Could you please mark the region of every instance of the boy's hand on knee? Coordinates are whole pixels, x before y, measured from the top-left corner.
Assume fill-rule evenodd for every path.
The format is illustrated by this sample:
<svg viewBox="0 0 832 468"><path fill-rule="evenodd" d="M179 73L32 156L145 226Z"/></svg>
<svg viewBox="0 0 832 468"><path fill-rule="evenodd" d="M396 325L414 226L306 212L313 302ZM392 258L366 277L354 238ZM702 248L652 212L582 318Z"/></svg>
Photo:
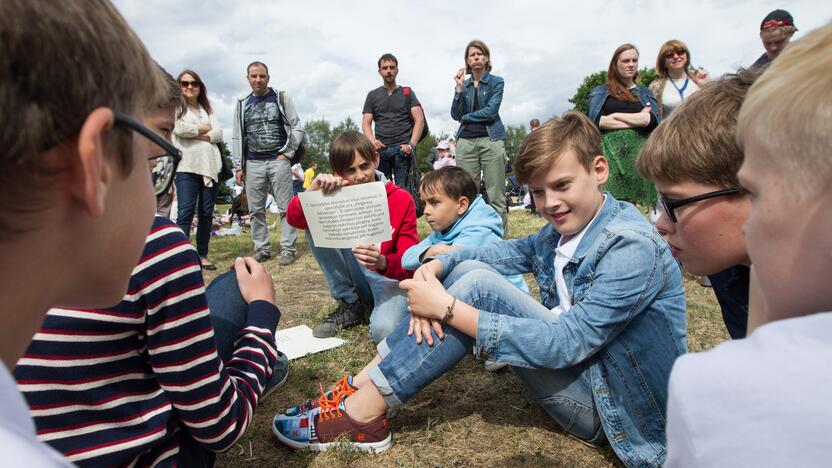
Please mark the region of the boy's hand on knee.
<svg viewBox="0 0 832 468"><path fill-rule="evenodd" d="M422 281L426 281L426 272L430 271L435 279L441 276L443 272L443 268L442 263L436 260L432 260L422 265L416 270L415 270L413 278Z"/></svg>
<svg viewBox="0 0 832 468"><path fill-rule="evenodd" d="M273 282L271 275L264 267L264 266L251 257L238 258L234 261L234 267L240 291L243 298L246 303L250 303L256 300L263 300L275 304L275 298Z"/></svg>
<svg viewBox="0 0 832 468"><path fill-rule="evenodd" d="M431 333L431 327L440 340L444 340L444 331L443 333L441 322L437 320L425 319L411 314L408 332L408 336L415 336L417 344L421 344L423 339L426 341L429 346L433 346L434 342Z"/></svg>
<svg viewBox="0 0 832 468"><path fill-rule="evenodd" d="M457 250L461 250L461 248L457 246L448 245L444 244L437 244L432 246L425 252L424 257L428 258L447 253Z"/></svg>
<svg viewBox="0 0 832 468"><path fill-rule="evenodd" d="M432 270L428 269L420 273L421 278L416 278L409 280L400 281L400 288L407 291L408 310L411 314L430 319L441 320L444 316L448 306L454 299L445 289L441 282L437 279Z"/></svg>

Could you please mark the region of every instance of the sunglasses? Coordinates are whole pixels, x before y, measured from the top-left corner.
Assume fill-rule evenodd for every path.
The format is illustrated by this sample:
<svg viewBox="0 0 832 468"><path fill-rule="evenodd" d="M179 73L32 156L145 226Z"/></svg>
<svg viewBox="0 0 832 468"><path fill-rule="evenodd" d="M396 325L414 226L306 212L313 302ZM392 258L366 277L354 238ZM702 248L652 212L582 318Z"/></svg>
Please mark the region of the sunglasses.
<svg viewBox="0 0 832 468"><path fill-rule="evenodd" d="M182 88L199 88L201 84L199 81L188 81L184 80L179 83Z"/></svg>
<svg viewBox="0 0 832 468"><path fill-rule="evenodd" d="M666 53L664 57L665 59L670 58L674 56L680 56L680 57L685 55L688 53L684 50L674 50L667 53Z"/></svg>
<svg viewBox="0 0 832 468"><path fill-rule="evenodd" d="M151 173L151 177L154 187L154 193L158 197L167 193L171 186L177 166L182 159L181 151L160 136L137 121L128 115L117 111L113 111L115 124L123 126L139 134L164 150L163 154L147 158L152 162Z"/></svg>
<svg viewBox="0 0 832 468"><path fill-rule="evenodd" d="M710 192L703 194L679 200L671 200L662 195L660 197L660 203L661 207L673 223L677 223L677 219L675 210L684 206L697 202L718 197L742 193L744 190L737 188L731 188L722 190Z"/></svg>

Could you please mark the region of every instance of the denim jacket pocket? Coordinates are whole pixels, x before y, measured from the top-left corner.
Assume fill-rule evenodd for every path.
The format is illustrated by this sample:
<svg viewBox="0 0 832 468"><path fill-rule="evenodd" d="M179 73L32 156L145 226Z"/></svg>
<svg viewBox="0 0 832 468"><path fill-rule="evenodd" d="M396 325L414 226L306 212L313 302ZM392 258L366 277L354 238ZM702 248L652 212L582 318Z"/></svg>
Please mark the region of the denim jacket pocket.
<svg viewBox="0 0 832 468"><path fill-rule="evenodd" d="M535 258L533 264L533 273L535 278L538 283L540 296L540 302L545 306L549 308L554 307L554 303L556 299L556 286L554 280L554 274L553 267L548 266L538 258Z"/></svg>

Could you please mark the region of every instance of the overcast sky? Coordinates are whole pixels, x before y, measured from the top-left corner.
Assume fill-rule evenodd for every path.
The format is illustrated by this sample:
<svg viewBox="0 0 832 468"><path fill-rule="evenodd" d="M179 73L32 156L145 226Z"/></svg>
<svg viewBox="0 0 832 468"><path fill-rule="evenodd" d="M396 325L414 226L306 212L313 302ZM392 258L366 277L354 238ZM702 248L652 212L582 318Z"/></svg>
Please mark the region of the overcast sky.
<svg viewBox="0 0 832 468"><path fill-rule="evenodd" d="M813 0L782 2L758 1L588 1L576 2L534 1L352 1L223 1L115 0L116 5L153 55L174 77L185 67L199 72L209 91L209 97L229 141L234 99L249 94L245 66L256 59L269 65L272 87L286 90L295 102L302 120L325 118L334 125L348 115L359 123L366 93L382 84L377 72L377 58L388 51L399 58L399 84L411 86L424 106L432 133L453 132L457 126L449 116L453 88L452 76L463 64L464 47L470 39L479 38L490 47L494 73L505 78L506 86L500 114L506 125L527 125L530 117L545 119L572 108L568 101L586 74L606 68L613 51L620 43L633 42L641 52L641 66L653 66L661 43L672 38L683 40L691 50L694 65L705 67L713 77L751 63L764 51L758 36L760 20L771 10L784 7L792 13L799 31L796 38L832 19L832 2Z"/></svg>

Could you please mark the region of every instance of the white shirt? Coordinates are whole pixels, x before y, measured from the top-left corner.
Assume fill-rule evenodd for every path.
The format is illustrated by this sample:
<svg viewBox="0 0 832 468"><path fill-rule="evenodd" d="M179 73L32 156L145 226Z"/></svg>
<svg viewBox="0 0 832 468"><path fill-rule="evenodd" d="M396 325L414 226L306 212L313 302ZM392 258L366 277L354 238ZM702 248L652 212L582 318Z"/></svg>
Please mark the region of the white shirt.
<svg viewBox="0 0 832 468"><path fill-rule="evenodd" d="M292 166L291 165L292 179L294 180L301 181L301 183L304 179L304 171L300 163L297 163Z"/></svg>
<svg viewBox="0 0 832 468"><path fill-rule="evenodd" d="M676 361L670 377L667 428L668 450L667 467L787 467L830 466L830 432L832 422L832 311L769 323L759 328L745 339L726 342L707 352L684 355Z"/></svg>
<svg viewBox="0 0 832 468"><path fill-rule="evenodd" d="M662 96L663 118L667 118L681 103L685 99L700 89L693 79L688 78L688 85L685 87L685 77L679 80L674 80L669 77L665 82L663 90L661 90ZM685 88L680 94L680 91L684 86Z"/></svg>
<svg viewBox="0 0 832 468"><path fill-rule="evenodd" d="M571 297L564 278L563 271L564 267L571 261L588 227L594 222L606 201L606 194L603 201L595 215L580 232L572 236L567 242L563 242L564 236L560 237L557 248L555 250L555 257L554 262L556 289L559 301L559 305L551 309L556 316L569 311L572 306Z"/></svg>
<svg viewBox="0 0 832 468"><path fill-rule="evenodd" d="M0 363L0 429L0 452L2 456L1 466L26 466L26 468L57 467L68 467L72 465L57 452L47 445L38 441L35 435L35 430L27 404L18 390L14 380L4 365Z"/></svg>

